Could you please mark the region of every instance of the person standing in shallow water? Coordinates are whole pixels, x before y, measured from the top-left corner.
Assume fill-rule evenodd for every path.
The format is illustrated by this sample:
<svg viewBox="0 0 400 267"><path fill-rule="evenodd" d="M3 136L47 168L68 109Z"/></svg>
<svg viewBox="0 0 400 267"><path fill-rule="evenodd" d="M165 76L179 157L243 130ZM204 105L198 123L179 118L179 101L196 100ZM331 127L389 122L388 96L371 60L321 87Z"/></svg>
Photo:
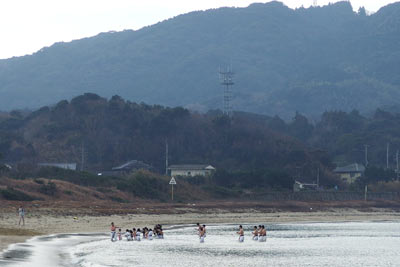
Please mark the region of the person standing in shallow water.
<svg viewBox="0 0 400 267"><path fill-rule="evenodd" d="M111 240L112 242L116 240L116 230L117 226L114 225L114 222L112 222L111 225Z"/></svg>
<svg viewBox="0 0 400 267"><path fill-rule="evenodd" d="M25 225L24 218L25 214L25 210L24 210L23 206L20 206L18 210L19 218L19 219L18 225L21 225L21 221L23 226Z"/></svg>
<svg viewBox="0 0 400 267"><path fill-rule="evenodd" d="M242 225L239 226L239 231L236 233L239 234L239 242L244 242L244 231Z"/></svg>
<svg viewBox="0 0 400 267"><path fill-rule="evenodd" d="M204 229L201 225L199 231L201 232L199 233L200 239L200 243L204 243L205 235L205 227Z"/></svg>
<svg viewBox="0 0 400 267"><path fill-rule="evenodd" d="M253 240L258 241L259 235L259 233L257 227L258 226L254 226L253 233Z"/></svg>

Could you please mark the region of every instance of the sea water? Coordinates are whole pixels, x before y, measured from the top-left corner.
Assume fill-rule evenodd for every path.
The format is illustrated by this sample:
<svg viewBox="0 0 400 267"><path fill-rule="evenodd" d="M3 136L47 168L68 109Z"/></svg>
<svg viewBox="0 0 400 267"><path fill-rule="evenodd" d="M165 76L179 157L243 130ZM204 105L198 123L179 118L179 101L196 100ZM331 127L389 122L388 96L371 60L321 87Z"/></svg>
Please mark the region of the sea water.
<svg viewBox="0 0 400 267"><path fill-rule="evenodd" d="M12 266L80 266L84 267L101 266L188 266L192 267L201 266L348 266L400 266L400 222L348 222L346 223L315 223L265 224L267 231L267 242L253 241L251 237L252 228L260 223L243 225L245 232L245 240L242 244L238 242L238 225L207 225L207 236L204 243L200 243L195 226L175 227L165 231L165 239L134 241L121 241L111 242L108 234L69 235L51 236L44 240L33 239L26 243L27 247L23 248L16 246L7 252L25 251L20 258L10 256L0 261L0 265L5 264Z"/></svg>

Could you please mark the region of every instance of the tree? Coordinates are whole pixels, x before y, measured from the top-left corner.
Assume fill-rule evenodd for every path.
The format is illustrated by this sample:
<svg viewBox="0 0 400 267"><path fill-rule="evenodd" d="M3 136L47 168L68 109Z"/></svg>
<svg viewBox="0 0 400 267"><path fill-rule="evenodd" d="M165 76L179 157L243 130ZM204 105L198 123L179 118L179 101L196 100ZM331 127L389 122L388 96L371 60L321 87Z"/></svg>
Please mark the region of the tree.
<svg viewBox="0 0 400 267"><path fill-rule="evenodd" d="M367 15L366 12L365 7L360 7L358 10L358 15L364 17L368 16Z"/></svg>

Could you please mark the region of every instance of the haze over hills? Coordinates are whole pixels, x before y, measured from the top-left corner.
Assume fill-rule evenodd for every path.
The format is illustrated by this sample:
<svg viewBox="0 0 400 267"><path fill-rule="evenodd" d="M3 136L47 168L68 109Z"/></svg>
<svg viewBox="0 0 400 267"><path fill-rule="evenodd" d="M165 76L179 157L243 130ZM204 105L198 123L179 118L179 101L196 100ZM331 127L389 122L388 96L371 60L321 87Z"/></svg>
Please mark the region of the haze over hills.
<svg viewBox="0 0 400 267"><path fill-rule="evenodd" d="M110 32L68 43L57 43L32 55L4 60L0 60L0 110L34 108L55 103L60 99L69 98L89 91L108 97L117 94L129 100L173 106L182 106L205 110L222 107L222 90L218 82L217 68L231 63L236 73L234 91L234 109L272 115L278 114L284 118L292 118L296 110L308 115L319 115L326 110L340 110L349 111L353 109L368 112L378 107L396 105L400 99L400 52L400 3L389 5L368 17L363 10L355 14L349 2L342 2L323 7L292 10L277 1L265 4L254 4L246 8L225 8L185 14L137 31Z"/></svg>

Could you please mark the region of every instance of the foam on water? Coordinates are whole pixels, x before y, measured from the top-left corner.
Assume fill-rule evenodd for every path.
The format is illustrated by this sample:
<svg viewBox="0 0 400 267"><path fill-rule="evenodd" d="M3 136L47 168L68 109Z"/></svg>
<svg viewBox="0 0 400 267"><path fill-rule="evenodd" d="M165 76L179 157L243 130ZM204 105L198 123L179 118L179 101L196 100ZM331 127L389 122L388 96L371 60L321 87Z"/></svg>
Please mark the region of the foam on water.
<svg viewBox="0 0 400 267"><path fill-rule="evenodd" d="M67 249L84 242L92 242L99 239L103 239L107 236L103 233L98 233L94 234L60 234L30 238L26 243L14 244L12 245L0 255L0 266L8 266L12 267L15 266L22 267L27 266L31 267L62 266L71 266L71 260L68 253L66 253Z"/></svg>
<svg viewBox="0 0 400 267"><path fill-rule="evenodd" d="M251 229L253 225L244 225L245 233L245 243L238 243L237 226L229 225L217 225L207 226L207 235L205 243L200 243L194 226L172 229L165 231L165 239L161 240L124 241L110 242L108 235L95 235L83 236L73 235L62 238L51 238L47 241L32 240L29 242L31 254L26 257L27 266L80 266L84 267L117 266L188 266L192 267L203 266L321 266L397 266L400 261L400 222L365 222L361 223L317 223L295 224L266 224L268 238L267 242L263 243L251 240Z"/></svg>

